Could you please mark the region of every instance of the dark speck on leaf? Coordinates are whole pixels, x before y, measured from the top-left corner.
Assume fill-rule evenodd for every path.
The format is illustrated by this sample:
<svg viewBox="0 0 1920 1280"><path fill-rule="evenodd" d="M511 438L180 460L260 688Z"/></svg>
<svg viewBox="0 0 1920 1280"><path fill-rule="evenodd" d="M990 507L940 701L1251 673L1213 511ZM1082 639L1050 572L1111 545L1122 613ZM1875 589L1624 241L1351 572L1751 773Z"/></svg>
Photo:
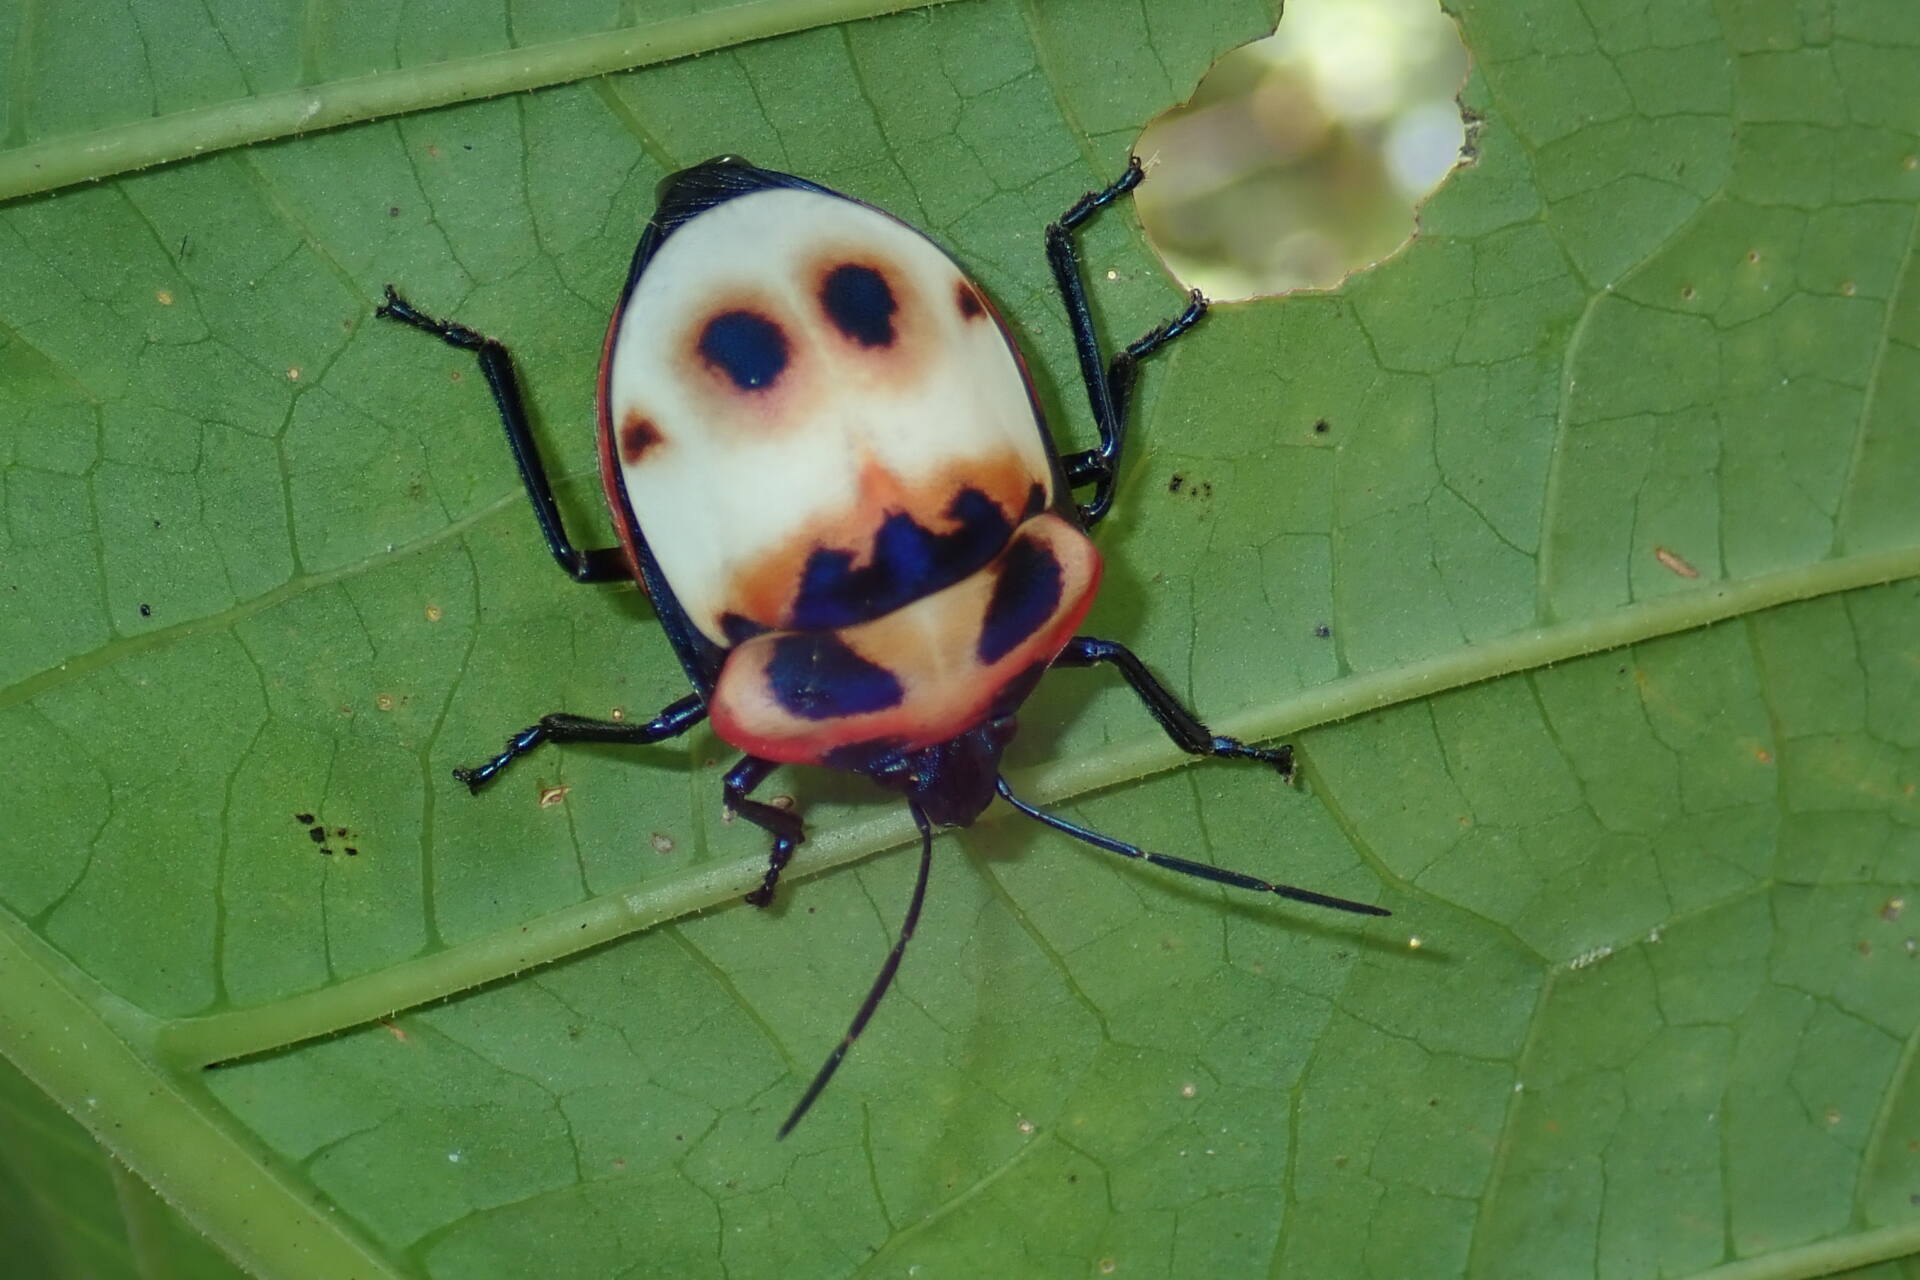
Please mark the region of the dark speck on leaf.
<svg viewBox="0 0 1920 1280"><path fill-rule="evenodd" d="M315 818L314 814L302 812L294 814L294 819L303 826L310 826L314 824Z"/></svg>
<svg viewBox="0 0 1920 1280"><path fill-rule="evenodd" d="M324 827L316 826L309 830L310 839L317 844L323 844L326 839L326 832Z"/></svg>
<svg viewBox="0 0 1920 1280"><path fill-rule="evenodd" d="M356 847L346 847L344 851L348 856L357 856L359 852Z"/></svg>
<svg viewBox="0 0 1920 1280"><path fill-rule="evenodd" d="M323 855L332 856L335 851L331 848L323 845L320 850Z"/></svg>
<svg viewBox="0 0 1920 1280"><path fill-rule="evenodd" d="M1324 623L1315 624L1313 631L1315 636L1322 639L1329 638L1331 634L1331 627Z"/></svg>
<svg viewBox="0 0 1920 1280"><path fill-rule="evenodd" d="M333 830L335 835L343 838L348 835L348 830L344 827L337 827Z"/></svg>
<svg viewBox="0 0 1920 1280"><path fill-rule="evenodd" d="M150 617L152 614L152 608L150 604L144 603L139 604L139 612L141 617Z"/></svg>
<svg viewBox="0 0 1920 1280"><path fill-rule="evenodd" d="M1328 433L1330 429L1330 425L1328 421L1324 419L1320 419L1314 423L1313 430L1316 434L1324 434Z"/></svg>
<svg viewBox="0 0 1920 1280"><path fill-rule="evenodd" d="M1183 474L1179 473L1174 473L1170 479L1168 486L1168 492L1178 494L1185 484L1185 478Z"/></svg>

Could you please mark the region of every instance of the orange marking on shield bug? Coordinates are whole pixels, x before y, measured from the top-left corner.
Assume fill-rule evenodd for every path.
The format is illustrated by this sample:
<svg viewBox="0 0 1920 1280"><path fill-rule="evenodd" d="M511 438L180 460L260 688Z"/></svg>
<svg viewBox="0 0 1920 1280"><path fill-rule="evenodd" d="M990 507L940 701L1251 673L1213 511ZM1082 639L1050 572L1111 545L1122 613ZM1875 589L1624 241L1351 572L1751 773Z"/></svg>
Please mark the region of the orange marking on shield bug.
<svg viewBox="0 0 1920 1280"><path fill-rule="evenodd" d="M947 514L961 491L970 487L985 494L1006 516L1010 527L1018 524L1035 478L1019 455L1009 450L990 458L961 460L922 481L911 484L874 461L861 466L857 481L857 500L841 511L824 516L794 531L777 552L769 553L735 577L716 616L728 611L773 630L785 630L810 558L819 550L842 550L852 553L856 570L870 564L879 527L892 515L909 514L920 526L934 533L950 532L956 522Z"/></svg>

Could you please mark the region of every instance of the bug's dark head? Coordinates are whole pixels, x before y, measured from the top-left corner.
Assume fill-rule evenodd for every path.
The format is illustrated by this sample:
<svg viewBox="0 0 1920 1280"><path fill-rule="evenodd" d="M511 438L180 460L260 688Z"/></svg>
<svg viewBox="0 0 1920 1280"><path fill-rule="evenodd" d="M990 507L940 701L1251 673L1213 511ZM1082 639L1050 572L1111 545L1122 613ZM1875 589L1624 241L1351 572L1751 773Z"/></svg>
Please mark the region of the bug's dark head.
<svg viewBox="0 0 1920 1280"><path fill-rule="evenodd" d="M666 203L675 198L683 187L726 182L728 178L744 171L755 171L756 167L742 157L732 154L720 154L687 168L667 173L655 184L656 203Z"/></svg>
<svg viewBox="0 0 1920 1280"><path fill-rule="evenodd" d="M884 787L906 793L933 823L944 826L968 826L995 798L1000 757L1018 728L1013 715L990 719L949 740L912 751L901 752L881 762L866 766L864 770Z"/></svg>
<svg viewBox="0 0 1920 1280"><path fill-rule="evenodd" d="M792 188L816 191L823 190L814 184L779 172L762 169L740 156L725 153L664 176L656 186L656 207L652 222L657 237L666 235L699 214L737 197L769 189Z"/></svg>

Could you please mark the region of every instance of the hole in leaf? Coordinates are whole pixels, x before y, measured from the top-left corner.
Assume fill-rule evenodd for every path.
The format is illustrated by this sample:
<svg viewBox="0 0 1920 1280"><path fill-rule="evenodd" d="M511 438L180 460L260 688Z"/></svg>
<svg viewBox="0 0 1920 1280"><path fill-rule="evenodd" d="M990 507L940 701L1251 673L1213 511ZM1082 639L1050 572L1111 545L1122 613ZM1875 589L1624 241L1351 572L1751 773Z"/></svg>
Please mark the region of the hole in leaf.
<svg viewBox="0 0 1920 1280"><path fill-rule="evenodd" d="M1151 174L1135 195L1150 241L1182 283L1220 300L1335 287L1350 273L1378 264L1411 240L1418 206L1439 187L1470 145L1458 95L1469 60L1455 24L1433 0L1290 0L1275 35L1230 53L1209 71L1189 103L1150 124L1135 148Z"/></svg>

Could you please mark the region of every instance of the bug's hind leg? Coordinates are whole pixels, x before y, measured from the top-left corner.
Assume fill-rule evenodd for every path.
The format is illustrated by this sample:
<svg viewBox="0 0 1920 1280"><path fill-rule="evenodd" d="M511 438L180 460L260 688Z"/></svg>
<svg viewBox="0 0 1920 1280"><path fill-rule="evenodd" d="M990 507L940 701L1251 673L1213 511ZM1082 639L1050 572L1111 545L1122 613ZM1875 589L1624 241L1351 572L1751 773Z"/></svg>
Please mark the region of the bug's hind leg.
<svg viewBox="0 0 1920 1280"><path fill-rule="evenodd" d="M1104 190L1087 193L1045 231L1046 252L1072 328L1081 373L1100 438L1099 448L1068 455L1061 460L1069 486L1096 485L1094 499L1081 509L1084 522L1090 526L1103 518L1111 506L1139 362L1194 327L1209 309L1206 299L1196 290L1191 292L1187 308L1177 317L1154 328L1107 361L1104 357L1090 311L1073 231L1139 184L1145 174L1137 157L1130 158L1127 170Z"/></svg>
<svg viewBox="0 0 1920 1280"><path fill-rule="evenodd" d="M765 907L771 904L779 878L795 850L805 839L803 822L797 814L773 805L750 799L749 794L778 766L776 762L748 755L735 764L725 777L723 787L727 807L734 813L773 835L768 866L761 885L744 896L744 900L755 907Z"/></svg>
<svg viewBox="0 0 1920 1280"><path fill-rule="evenodd" d="M453 769L453 776L476 794L517 758L548 742L601 742L640 745L653 743L677 736L705 718L708 710L699 695L690 695L666 707L650 721L639 723L599 720L562 713L551 714L509 738L504 751L477 767Z"/></svg>
<svg viewBox="0 0 1920 1280"><path fill-rule="evenodd" d="M384 302L377 307L375 317L399 322L434 336L450 346L474 353L498 410L505 433L538 524L556 562L575 582L594 583L629 580L632 574L621 548L576 549L566 533L545 467L536 446L510 354L502 343L460 324L434 319L413 306L388 285Z"/></svg>
<svg viewBox="0 0 1920 1280"><path fill-rule="evenodd" d="M1229 737L1215 734L1160 681L1134 653L1119 643L1092 637L1074 637L1052 663L1057 667L1082 667L1105 663L1115 666L1171 740L1182 749L1194 755L1250 759L1271 765L1286 778L1291 779L1293 767L1292 747L1284 745L1272 749L1253 746Z"/></svg>

